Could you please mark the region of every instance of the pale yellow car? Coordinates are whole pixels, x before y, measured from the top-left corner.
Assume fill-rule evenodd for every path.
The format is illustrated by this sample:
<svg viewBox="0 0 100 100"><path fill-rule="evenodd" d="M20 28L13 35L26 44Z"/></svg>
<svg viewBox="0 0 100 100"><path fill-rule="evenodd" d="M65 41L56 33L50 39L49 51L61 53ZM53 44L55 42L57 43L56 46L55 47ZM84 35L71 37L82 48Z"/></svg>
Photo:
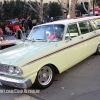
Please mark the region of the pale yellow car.
<svg viewBox="0 0 100 100"><path fill-rule="evenodd" d="M100 55L100 30L98 24L99 22L100 24L100 18L99 16L95 16L93 17L89 17L74 19L62 20L56 21L49 23L44 24L33 27L33 28L30 33L26 40L16 40L15 45L11 47L1 50L0 51L0 85L5 85L20 88L28 88L32 86L32 85L36 86L36 88L42 89L46 88L51 85L54 79L55 74L60 73L61 73L86 58L95 53Z"/></svg>

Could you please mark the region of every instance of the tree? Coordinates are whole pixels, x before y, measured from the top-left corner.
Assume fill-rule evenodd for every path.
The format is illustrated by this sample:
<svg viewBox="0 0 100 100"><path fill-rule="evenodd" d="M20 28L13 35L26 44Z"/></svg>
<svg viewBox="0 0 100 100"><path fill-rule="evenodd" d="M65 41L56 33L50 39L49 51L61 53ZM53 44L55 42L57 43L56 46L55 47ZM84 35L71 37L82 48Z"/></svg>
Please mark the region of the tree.
<svg viewBox="0 0 100 100"><path fill-rule="evenodd" d="M63 16L64 17L65 17L65 13L69 14L68 13L68 12L67 3L66 6L63 4L66 4L61 1L63 0L59 1L61 0L58 0L59 5L60 4Z"/></svg>
<svg viewBox="0 0 100 100"><path fill-rule="evenodd" d="M91 3L90 0L87 2L85 2L82 0L81 1L82 4L84 9L89 16L90 14L90 7Z"/></svg>
<svg viewBox="0 0 100 100"><path fill-rule="evenodd" d="M17 1L12 0L10 1L4 1L4 2L3 6L5 19L11 19L16 17L21 18L22 17L23 7L23 2L20 0L15 0Z"/></svg>
<svg viewBox="0 0 100 100"><path fill-rule="evenodd" d="M48 3L44 3L43 10L43 16L44 20L45 18L48 14L49 4Z"/></svg>
<svg viewBox="0 0 100 100"><path fill-rule="evenodd" d="M7 19L13 19L17 17L20 18L27 18L28 15L32 15L32 17L35 16L34 12L31 11L28 5L26 5L22 0L18 0L14 1L16 0L12 0L10 1L4 1L3 7L4 11L4 17L2 18Z"/></svg>
<svg viewBox="0 0 100 100"><path fill-rule="evenodd" d="M93 1L94 1L94 5L97 6L99 6L100 8L100 0L96 0L92 0L92 4L93 6Z"/></svg>
<svg viewBox="0 0 100 100"><path fill-rule="evenodd" d="M61 16L62 14L62 12L60 4L59 4L56 2L51 2L49 5L49 7L48 12L49 16L55 17L56 16Z"/></svg>
<svg viewBox="0 0 100 100"><path fill-rule="evenodd" d="M70 18L74 18L75 16L75 8L77 1L78 0L70 0L69 3L69 16ZM86 12L86 14L87 12L89 16L90 14L90 7L91 3L90 0L88 1L90 2L85 3L84 0L80 0L83 7ZM85 6L85 4L86 4L86 5Z"/></svg>
<svg viewBox="0 0 100 100"><path fill-rule="evenodd" d="M0 20L3 12L2 2L0 2Z"/></svg>
<svg viewBox="0 0 100 100"><path fill-rule="evenodd" d="M75 18L76 17L75 12L75 8L77 1L78 0L70 0L69 3L69 15L68 13L70 19L71 18Z"/></svg>
<svg viewBox="0 0 100 100"><path fill-rule="evenodd" d="M4 11L4 19L9 19L10 13L11 13L11 9L9 5L9 2L8 1L4 1L3 7Z"/></svg>
<svg viewBox="0 0 100 100"><path fill-rule="evenodd" d="M84 8L82 2L81 4L77 4L76 7L76 9L81 11L82 14L86 14L87 12L85 9L87 9L88 9L88 4L89 3L85 2L84 1L85 10Z"/></svg>
<svg viewBox="0 0 100 100"><path fill-rule="evenodd" d="M66 14L67 13L69 14L67 15L71 18L74 18L75 16L75 8L77 1L78 0L69 0L69 8L67 8L67 4L65 8L62 1L61 3L62 0L61 1L59 0L57 1L60 3L63 13L65 9ZM64 17L64 12L63 15ZM69 10L69 11L68 12L68 10Z"/></svg>
<svg viewBox="0 0 100 100"><path fill-rule="evenodd" d="M43 0L40 0L40 2L37 2L37 0L34 1L37 3L33 4L31 1L31 0L30 1L25 3L28 5L29 5L32 10L37 14L38 14L39 18L39 20L43 20ZM32 4L35 5L36 8L33 7Z"/></svg>

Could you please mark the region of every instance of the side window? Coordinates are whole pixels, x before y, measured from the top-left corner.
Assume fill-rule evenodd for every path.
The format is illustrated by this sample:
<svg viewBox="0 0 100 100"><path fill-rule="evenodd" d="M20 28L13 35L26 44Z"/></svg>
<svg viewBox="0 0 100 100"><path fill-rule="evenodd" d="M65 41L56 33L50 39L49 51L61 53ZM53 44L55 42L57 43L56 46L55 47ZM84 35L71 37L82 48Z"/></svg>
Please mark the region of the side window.
<svg viewBox="0 0 100 100"><path fill-rule="evenodd" d="M94 20L94 24L95 24L97 29L100 29L100 19L96 19Z"/></svg>
<svg viewBox="0 0 100 100"><path fill-rule="evenodd" d="M77 24L72 24L68 25L68 27L66 35L66 40L69 35L71 38L76 37L79 35L78 28L77 29Z"/></svg>
<svg viewBox="0 0 100 100"><path fill-rule="evenodd" d="M83 21L85 22L79 22L79 26L80 28L81 34L85 34L90 32L94 30L93 29L89 22L87 21Z"/></svg>
<svg viewBox="0 0 100 100"><path fill-rule="evenodd" d="M93 27L94 30L97 30L98 29L95 23L94 24L94 20L91 20L90 22L92 27Z"/></svg>

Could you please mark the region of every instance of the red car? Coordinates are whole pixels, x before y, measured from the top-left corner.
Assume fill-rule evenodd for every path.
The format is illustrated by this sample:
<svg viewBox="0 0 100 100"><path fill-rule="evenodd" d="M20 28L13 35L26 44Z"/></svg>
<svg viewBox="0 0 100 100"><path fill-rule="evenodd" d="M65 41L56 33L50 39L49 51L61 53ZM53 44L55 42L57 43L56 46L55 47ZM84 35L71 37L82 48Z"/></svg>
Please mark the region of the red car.
<svg viewBox="0 0 100 100"><path fill-rule="evenodd" d="M20 29L22 26L22 24L21 23L17 25L14 23L16 23L15 19L11 19L13 20L6 20L5 25L10 28L10 31L11 29L14 33L16 31L15 27L18 26L19 26Z"/></svg>
<svg viewBox="0 0 100 100"><path fill-rule="evenodd" d="M5 25L1 27L4 33L5 33L5 26L9 27L11 31L12 30L14 32L17 30L15 29L19 27L20 29L22 26L22 21L26 20L25 19L21 19L19 24L16 25L15 22L16 22L15 19L10 19L12 20L7 20L5 21Z"/></svg>

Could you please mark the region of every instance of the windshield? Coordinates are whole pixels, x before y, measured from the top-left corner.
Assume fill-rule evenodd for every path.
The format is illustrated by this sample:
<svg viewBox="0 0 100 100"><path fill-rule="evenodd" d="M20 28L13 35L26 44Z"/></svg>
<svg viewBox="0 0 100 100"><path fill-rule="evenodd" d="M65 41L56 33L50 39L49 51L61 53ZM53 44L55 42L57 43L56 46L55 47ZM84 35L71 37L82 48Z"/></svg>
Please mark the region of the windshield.
<svg viewBox="0 0 100 100"><path fill-rule="evenodd" d="M29 40L40 41L49 41L47 40L52 41L61 41L64 33L64 25L58 24L53 25L55 24L51 25L45 25L34 27L31 31L27 39Z"/></svg>
<svg viewBox="0 0 100 100"><path fill-rule="evenodd" d="M12 24L15 24L16 20L12 20Z"/></svg>

